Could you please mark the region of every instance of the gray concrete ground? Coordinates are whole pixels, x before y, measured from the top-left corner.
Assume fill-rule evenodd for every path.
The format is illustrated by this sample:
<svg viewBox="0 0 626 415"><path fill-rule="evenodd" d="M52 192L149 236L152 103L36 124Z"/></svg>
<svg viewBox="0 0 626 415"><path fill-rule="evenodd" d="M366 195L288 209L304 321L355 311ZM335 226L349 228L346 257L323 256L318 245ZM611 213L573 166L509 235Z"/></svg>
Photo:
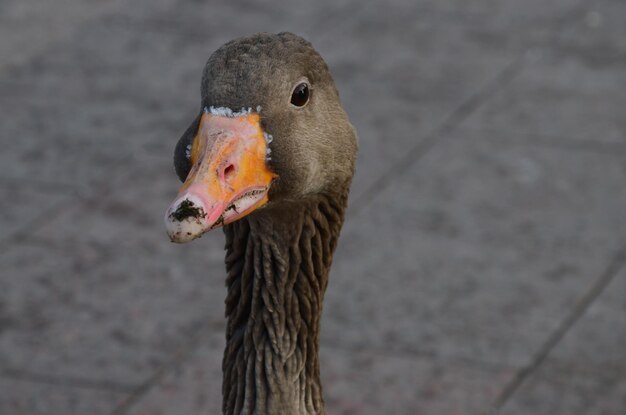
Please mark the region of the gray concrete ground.
<svg viewBox="0 0 626 415"><path fill-rule="evenodd" d="M171 164L173 145L198 108L200 70L211 51L230 38L258 31L293 31L309 38L331 65L346 108L360 135L360 157L348 216L328 289L323 320L322 367L328 414L381 414L626 415L626 3L622 0L439 0L362 2L354 0L295 3L242 1L223 4L176 0L90 1L0 0L0 409L0 414L186 415L219 413L225 294L221 232L180 247L168 242L160 219L178 186Z"/></svg>

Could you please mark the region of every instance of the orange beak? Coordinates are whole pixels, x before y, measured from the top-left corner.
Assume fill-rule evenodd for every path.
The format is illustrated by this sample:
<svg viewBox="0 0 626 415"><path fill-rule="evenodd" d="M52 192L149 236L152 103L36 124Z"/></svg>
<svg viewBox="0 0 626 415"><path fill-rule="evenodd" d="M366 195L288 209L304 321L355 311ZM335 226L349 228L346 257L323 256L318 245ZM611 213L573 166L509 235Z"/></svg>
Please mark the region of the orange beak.
<svg viewBox="0 0 626 415"><path fill-rule="evenodd" d="M255 113L236 116L224 116L205 111L201 118L198 130L188 154L192 167L175 200L167 211L165 221L168 234L173 242L184 243L199 237L206 232L232 222L241 218L267 203L270 184L277 175L268 168L266 160L269 150L269 136L262 131L259 114Z"/></svg>

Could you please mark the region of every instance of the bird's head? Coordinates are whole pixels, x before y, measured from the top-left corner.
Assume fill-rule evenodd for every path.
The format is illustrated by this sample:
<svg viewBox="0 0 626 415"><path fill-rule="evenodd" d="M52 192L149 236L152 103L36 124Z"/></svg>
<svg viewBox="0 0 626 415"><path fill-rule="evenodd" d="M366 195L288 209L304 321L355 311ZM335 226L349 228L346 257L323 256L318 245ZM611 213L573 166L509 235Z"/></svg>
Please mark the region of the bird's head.
<svg viewBox="0 0 626 415"><path fill-rule="evenodd" d="M184 184L166 213L165 221L169 237L175 242L185 242L195 239L207 231L235 221L263 207L280 206L281 202L299 200L318 193L346 191L353 174L356 154L356 135L341 105L336 87L325 62L308 41L290 33L258 34L228 42L210 56L203 73L201 88L201 111L177 143L174 158L176 173Z"/></svg>

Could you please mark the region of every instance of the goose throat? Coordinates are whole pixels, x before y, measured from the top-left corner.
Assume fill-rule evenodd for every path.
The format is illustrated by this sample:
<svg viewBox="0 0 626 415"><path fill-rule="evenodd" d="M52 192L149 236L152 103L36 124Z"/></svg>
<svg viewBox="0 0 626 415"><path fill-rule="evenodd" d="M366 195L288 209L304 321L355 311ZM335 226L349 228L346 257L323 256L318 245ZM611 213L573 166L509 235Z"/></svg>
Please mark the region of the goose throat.
<svg viewBox="0 0 626 415"><path fill-rule="evenodd" d="M227 288L226 313L228 320L226 337L227 343L223 363L223 413L228 414L324 414L319 363L319 332L323 298L328 280L328 273L343 220L346 198L317 196L313 199L287 205L278 210L262 209L246 218L225 227L226 245Z"/></svg>

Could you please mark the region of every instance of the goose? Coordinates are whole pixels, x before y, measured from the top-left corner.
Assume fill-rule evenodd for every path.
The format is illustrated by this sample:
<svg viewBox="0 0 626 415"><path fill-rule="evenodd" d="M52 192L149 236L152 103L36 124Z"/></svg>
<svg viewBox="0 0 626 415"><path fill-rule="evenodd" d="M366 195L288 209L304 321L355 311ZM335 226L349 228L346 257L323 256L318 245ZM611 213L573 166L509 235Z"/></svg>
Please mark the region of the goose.
<svg viewBox="0 0 626 415"><path fill-rule="evenodd" d="M225 314L227 318L225 351L223 356L222 409L224 414L324 414L324 403L320 379L319 340L322 305L332 259L343 222L357 154L356 132L341 104L335 84L326 63L309 42L294 34L285 32L277 34L261 33L233 40L220 47L209 57L203 72L201 84L201 107L198 115L176 144L174 154L175 171L183 184L165 215L166 230L172 242L183 243L196 239L209 230L223 228L225 239L226 287Z"/></svg>

